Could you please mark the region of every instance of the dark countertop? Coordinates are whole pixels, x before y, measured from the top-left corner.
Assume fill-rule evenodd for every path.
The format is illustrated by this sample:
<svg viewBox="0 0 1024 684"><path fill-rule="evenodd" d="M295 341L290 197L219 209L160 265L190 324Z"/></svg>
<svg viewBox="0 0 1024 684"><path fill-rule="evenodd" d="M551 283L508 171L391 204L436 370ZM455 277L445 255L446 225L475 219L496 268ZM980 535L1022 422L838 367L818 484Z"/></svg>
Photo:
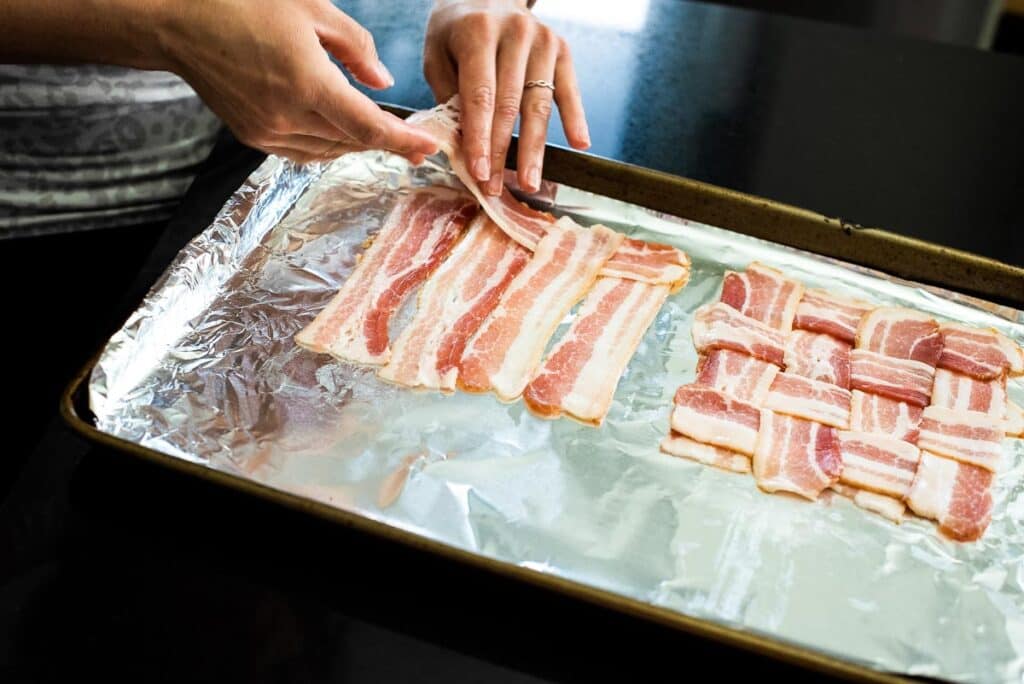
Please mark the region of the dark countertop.
<svg viewBox="0 0 1024 684"><path fill-rule="evenodd" d="M85 675L152 680L495 681L645 679L691 672L695 658L728 673L801 678L790 668L458 566L226 492L87 445L63 428L53 409L57 390L120 322L181 244L205 225L260 157L224 137L170 226L0 243L0 281L11 296L8 315L28 337L3 336L14 405L8 407L8 443L0 477L0 681L64 680ZM594 3L592 15L633 29L555 21L575 47L597 154L669 171L1024 264L1016 207L1023 175L1024 60L704 4L655 1ZM413 107L431 104L418 64L425 3L354 2L345 4L376 33L383 58L400 81L383 99ZM21 273L25 264L42 267L63 296L45 293ZM541 0L542 15L570 5L567 1Z"/></svg>

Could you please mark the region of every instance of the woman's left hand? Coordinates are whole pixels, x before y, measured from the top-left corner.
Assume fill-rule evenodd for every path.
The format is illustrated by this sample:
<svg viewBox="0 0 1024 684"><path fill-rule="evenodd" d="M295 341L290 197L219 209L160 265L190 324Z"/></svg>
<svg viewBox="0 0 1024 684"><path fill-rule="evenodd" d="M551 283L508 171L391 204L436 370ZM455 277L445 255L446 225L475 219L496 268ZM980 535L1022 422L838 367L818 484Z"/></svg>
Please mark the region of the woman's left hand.
<svg viewBox="0 0 1024 684"><path fill-rule="evenodd" d="M461 119L464 148L469 169L485 191L494 195L500 194L506 154L516 120L521 116L517 166L519 186L531 192L540 188L544 147L553 101L558 107L567 139L574 148L585 149L590 145L589 133L571 57L565 40L537 20L526 6L525 0L437 0L428 25L424 56L424 72L437 100L441 102L460 92L462 106ZM536 80L554 83L555 91L539 86L524 88L526 82Z"/></svg>

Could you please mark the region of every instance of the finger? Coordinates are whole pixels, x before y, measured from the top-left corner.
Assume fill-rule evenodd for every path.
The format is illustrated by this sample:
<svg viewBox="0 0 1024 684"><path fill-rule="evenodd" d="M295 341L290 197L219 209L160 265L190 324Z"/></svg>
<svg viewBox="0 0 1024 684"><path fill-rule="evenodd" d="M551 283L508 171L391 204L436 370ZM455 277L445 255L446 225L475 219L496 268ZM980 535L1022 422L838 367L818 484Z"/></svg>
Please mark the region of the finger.
<svg viewBox="0 0 1024 684"><path fill-rule="evenodd" d="M571 56L567 45L562 41L556 66L554 82L556 87L554 98L559 110L560 116L567 139L571 146L577 149L586 149L590 147L591 142L580 90Z"/></svg>
<svg viewBox="0 0 1024 684"><path fill-rule="evenodd" d="M517 166L519 185L528 192L534 192L539 189L542 171L544 147L551 113L553 96L551 90L545 87L535 86L528 89L523 93ZM526 81L544 80L549 82L553 81L558 49L558 38L548 29L544 28L537 36L526 72Z"/></svg>
<svg viewBox="0 0 1024 684"><path fill-rule="evenodd" d="M506 38L499 47L497 62L497 94L491 134L491 177L485 187L485 192L492 195L499 195L503 186L502 177L507 151L511 137L520 109L527 63L529 58L529 41L517 35Z"/></svg>
<svg viewBox="0 0 1024 684"><path fill-rule="evenodd" d="M321 89L316 97L316 109L326 120L346 133L358 144L371 149L384 149L404 154L408 153L430 155L438 151L438 143L430 134L381 109L364 95L353 88L325 55L318 71Z"/></svg>
<svg viewBox="0 0 1024 684"><path fill-rule="evenodd" d="M424 75L433 93L437 103L445 102L458 92L458 79L450 58L442 51L432 50L424 54Z"/></svg>
<svg viewBox="0 0 1024 684"><path fill-rule="evenodd" d="M394 86L394 78L379 58L372 35L361 25L335 6L328 4L317 28L317 34L323 47L336 57L359 82L371 88L382 89Z"/></svg>
<svg viewBox="0 0 1024 684"><path fill-rule="evenodd" d="M490 136L494 109L496 40L492 34L493 29L483 29L491 24L481 23L473 46L457 55L459 88L462 106L462 116L461 120L463 140L467 161L472 174L479 181L484 182L490 179Z"/></svg>

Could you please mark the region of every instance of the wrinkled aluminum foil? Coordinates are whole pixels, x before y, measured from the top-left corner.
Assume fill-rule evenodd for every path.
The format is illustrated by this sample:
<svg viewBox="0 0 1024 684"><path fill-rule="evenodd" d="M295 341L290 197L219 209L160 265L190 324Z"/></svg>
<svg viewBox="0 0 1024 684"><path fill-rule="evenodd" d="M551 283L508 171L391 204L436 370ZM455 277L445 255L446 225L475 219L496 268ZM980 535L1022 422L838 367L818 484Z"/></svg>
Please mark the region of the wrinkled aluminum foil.
<svg viewBox="0 0 1024 684"><path fill-rule="evenodd" d="M761 493L751 479L660 454L674 390L693 378L697 357L689 334L694 309L717 296L723 271L763 260L814 287L919 309L944 318L995 327L1024 344L1024 315L705 225L682 220L564 186L557 188L556 208L586 225L598 221L632 235L679 246L693 258L693 277L687 288L669 298L620 381L609 416L601 429L535 419L518 403L506 405L489 396L411 392L378 382L373 372L300 349L292 341L346 279L367 236L377 229L398 195L423 184L458 185L441 160L413 169L402 158L373 152L349 155L328 165L301 167L271 157L240 187L211 226L184 250L144 303L107 345L90 382L91 405L101 430L159 451L316 500L479 554L584 583L707 620L790 642L883 670L967 681L1021 681L1024 664L1024 441L1006 440L1006 465L996 484L993 523L982 541L967 545L946 541L931 523L911 519L897 526L838 497L815 503ZM1024 405L1024 383L1017 379L1010 386L1010 397ZM411 301L396 320L395 330L411 314Z"/></svg>

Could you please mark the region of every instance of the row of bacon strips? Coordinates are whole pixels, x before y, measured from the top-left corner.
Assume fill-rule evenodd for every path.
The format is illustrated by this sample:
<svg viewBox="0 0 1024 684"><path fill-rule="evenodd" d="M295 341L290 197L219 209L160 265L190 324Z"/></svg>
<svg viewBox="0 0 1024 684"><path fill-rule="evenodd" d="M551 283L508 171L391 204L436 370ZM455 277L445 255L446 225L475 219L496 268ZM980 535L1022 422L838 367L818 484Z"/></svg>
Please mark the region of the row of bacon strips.
<svg viewBox="0 0 1024 684"><path fill-rule="evenodd" d="M691 332L701 357L695 381L677 390L670 432L661 445L664 452L733 471L751 472L763 490L789 492L813 500L828 488L850 497L856 504L899 522L908 506L917 515L936 520L945 534L959 540L979 539L989 523L992 508L991 485L1000 461L1002 435L1024 435L1024 412L1006 398L1007 376L1024 373L1024 351L999 332L939 322L924 314L904 308L879 307L804 287L775 270L753 262L744 273L727 272L720 301L697 310Z"/></svg>
<svg viewBox="0 0 1024 684"><path fill-rule="evenodd" d="M687 256L674 248L675 259L663 269L649 259L639 259L633 272L624 267L609 276L606 270L626 242L624 236L600 225L584 229L567 218L558 220L520 205L506 213L535 220L544 215L544 232L529 248L510 238L467 193L433 186L404 194L336 296L295 339L300 346L347 361L377 366L379 378L408 388L443 391L493 392L504 402L522 397L532 412L547 419L567 415L587 424L600 425L611 404L617 383L643 335L671 291L684 285L689 273ZM421 286L414 316L392 343L389 334L392 318L412 291ZM545 349L561 321L581 299L581 307L564 337L545 355ZM664 249L651 251L663 259Z"/></svg>

